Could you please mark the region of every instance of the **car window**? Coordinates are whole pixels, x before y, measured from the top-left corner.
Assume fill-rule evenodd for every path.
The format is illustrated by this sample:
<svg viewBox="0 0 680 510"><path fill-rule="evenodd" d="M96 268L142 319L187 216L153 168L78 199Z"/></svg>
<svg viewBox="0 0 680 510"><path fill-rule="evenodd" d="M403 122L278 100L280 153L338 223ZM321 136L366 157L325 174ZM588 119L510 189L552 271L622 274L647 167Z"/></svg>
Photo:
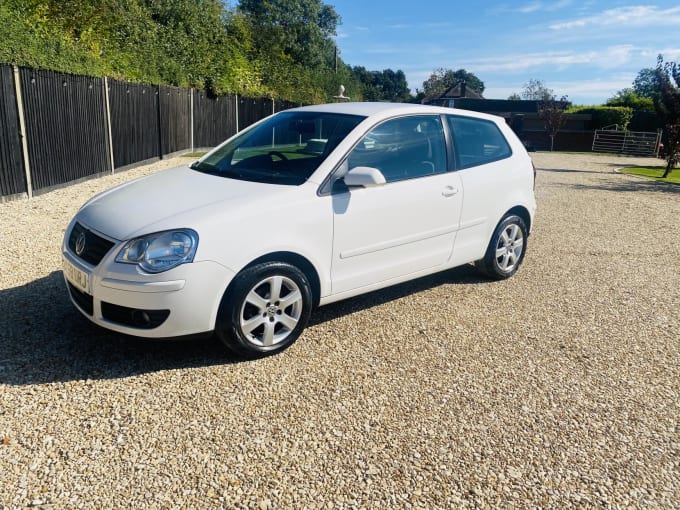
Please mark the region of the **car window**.
<svg viewBox="0 0 680 510"><path fill-rule="evenodd" d="M466 168L479 165L506 158L511 156L512 152L505 138L495 123L486 120L459 116L447 116L447 122L454 140L454 149L458 168Z"/></svg>
<svg viewBox="0 0 680 510"><path fill-rule="evenodd" d="M361 116L303 111L283 112L271 117L253 128L248 130L192 166L194 170L229 178L266 183L296 185L304 183L346 135L365 118Z"/></svg>
<svg viewBox="0 0 680 510"><path fill-rule="evenodd" d="M435 115L403 117L386 121L370 131L348 155L348 169L363 166L376 168L381 171L387 182L391 182L446 172L446 150L441 118Z"/></svg>

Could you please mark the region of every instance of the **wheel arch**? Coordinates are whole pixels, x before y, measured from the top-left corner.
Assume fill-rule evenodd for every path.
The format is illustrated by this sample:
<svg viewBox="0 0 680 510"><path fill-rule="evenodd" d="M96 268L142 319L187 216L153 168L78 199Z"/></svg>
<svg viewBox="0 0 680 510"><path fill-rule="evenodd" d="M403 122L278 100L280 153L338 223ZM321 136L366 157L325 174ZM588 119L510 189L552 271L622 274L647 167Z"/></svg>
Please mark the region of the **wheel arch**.
<svg viewBox="0 0 680 510"><path fill-rule="evenodd" d="M297 253L284 251L270 253L259 257L250 262L240 270L241 271L262 263L269 262L284 262L293 265L302 271L308 279L311 287L313 300L313 306L315 307L319 304L321 290L320 285L320 279L317 271L314 265L305 257ZM231 282L226 290L225 295L230 291L232 284Z"/></svg>
<svg viewBox="0 0 680 510"><path fill-rule="evenodd" d="M506 218L509 216L516 215L520 217L524 222L527 228L527 232L531 232L532 226L531 215L528 210L528 209L523 206L518 205L512 208L505 213L501 218L498 223L502 222Z"/></svg>

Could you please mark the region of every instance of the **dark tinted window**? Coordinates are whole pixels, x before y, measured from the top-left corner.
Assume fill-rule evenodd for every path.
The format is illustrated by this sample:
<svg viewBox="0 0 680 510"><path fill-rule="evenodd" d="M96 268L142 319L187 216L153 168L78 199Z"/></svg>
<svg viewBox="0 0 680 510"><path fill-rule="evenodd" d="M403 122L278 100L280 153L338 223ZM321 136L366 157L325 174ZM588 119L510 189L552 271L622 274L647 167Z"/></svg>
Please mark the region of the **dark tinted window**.
<svg viewBox="0 0 680 510"><path fill-rule="evenodd" d="M495 123L486 120L455 116L447 116L447 122L453 136L456 159L458 168L466 168L499 160L511 156L512 152L505 138Z"/></svg>
<svg viewBox="0 0 680 510"><path fill-rule="evenodd" d="M374 167L381 171L387 182L413 178L446 172L446 158L445 141L440 116L425 115L396 118L385 122L370 131L348 155L348 170L360 166Z"/></svg>
<svg viewBox="0 0 680 510"><path fill-rule="evenodd" d="M291 111L275 115L252 129L248 130L201 161L191 166L195 170L229 178L275 184L299 185L306 181L331 152L364 117L352 115Z"/></svg>

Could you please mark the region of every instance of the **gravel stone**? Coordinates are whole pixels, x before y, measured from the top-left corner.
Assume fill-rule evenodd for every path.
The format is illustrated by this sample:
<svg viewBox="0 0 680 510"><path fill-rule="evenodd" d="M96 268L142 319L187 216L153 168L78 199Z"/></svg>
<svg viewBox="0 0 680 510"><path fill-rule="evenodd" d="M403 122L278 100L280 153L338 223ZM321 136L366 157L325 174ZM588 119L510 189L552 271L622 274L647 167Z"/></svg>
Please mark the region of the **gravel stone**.
<svg viewBox="0 0 680 510"><path fill-rule="evenodd" d="M116 184L188 161L176 158L39 195L31 200L0 203L0 508L270 509L441 508L677 508L680 500L680 269L678 265L680 188L615 173L616 167L659 161L613 156L536 153L538 212L524 265L512 279L496 283L485 279L466 266L315 310L310 326L294 346L278 356L247 362L228 355L216 341L158 342L125 337L95 327L74 310L67 297L60 268L60 245L68 221L88 198Z"/></svg>

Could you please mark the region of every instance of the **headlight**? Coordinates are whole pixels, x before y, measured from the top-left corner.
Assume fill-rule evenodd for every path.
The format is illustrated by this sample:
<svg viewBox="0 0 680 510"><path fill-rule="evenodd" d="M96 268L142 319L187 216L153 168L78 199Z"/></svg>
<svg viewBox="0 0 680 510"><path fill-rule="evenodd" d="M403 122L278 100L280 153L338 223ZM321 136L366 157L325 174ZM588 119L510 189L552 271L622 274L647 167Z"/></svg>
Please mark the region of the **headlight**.
<svg viewBox="0 0 680 510"><path fill-rule="evenodd" d="M198 245L198 234L190 229L179 229L151 234L128 241L123 247L116 258L116 262L135 264L145 271L151 273L157 273L165 271L187 262L192 262Z"/></svg>

